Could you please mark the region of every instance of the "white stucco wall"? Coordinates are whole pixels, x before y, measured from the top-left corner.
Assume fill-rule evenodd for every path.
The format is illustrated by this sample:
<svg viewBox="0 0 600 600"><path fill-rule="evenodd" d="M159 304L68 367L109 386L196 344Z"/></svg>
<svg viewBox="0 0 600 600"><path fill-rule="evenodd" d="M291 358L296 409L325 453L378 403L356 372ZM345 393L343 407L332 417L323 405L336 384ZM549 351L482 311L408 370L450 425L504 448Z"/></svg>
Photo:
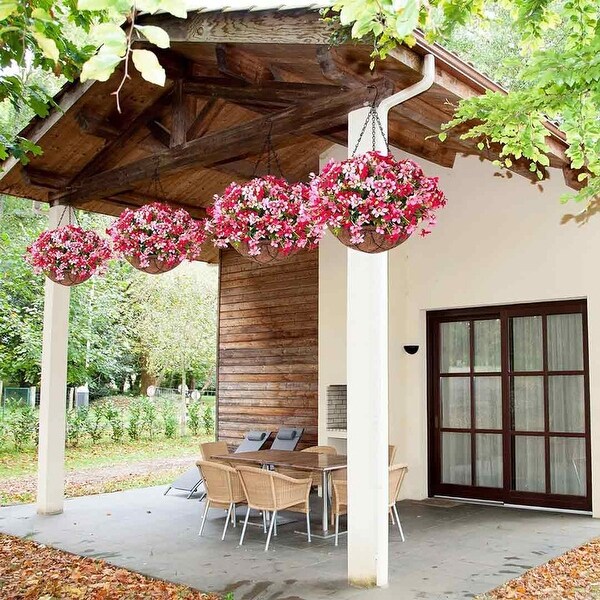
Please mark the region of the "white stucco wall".
<svg viewBox="0 0 600 600"><path fill-rule="evenodd" d="M594 516L600 517L600 436L596 435L600 428L600 373L596 367L600 361L600 280L597 269L597 258L600 254L600 216L591 218L588 224L579 226L574 223L560 224L564 214L581 210L575 203L561 205L558 198L567 190L561 172L552 171L550 180L537 187L516 174L511 178L495 176L496 170L489 162L457 157L454 169L447 169L417 158L427 175L438 175L449 204L440 212L438 225L427 238L414 237L390 253L390 442L398 447L397 460L408 462L410 469L404 488L404 496L417 499L427 497L427 450L426 311L430 310L577 298L588 298L593 498ZM345 382L346 249L329 234L319 249L319 361L320 443L333 443L326 431L326 386ZM346 156L346 148L335 146L323 155L322 163L330 157L341 159ZM420 351L412 357L401 348L410 343L420 344ZM394 152L398 157L409 156L402 152Z"/></svg>

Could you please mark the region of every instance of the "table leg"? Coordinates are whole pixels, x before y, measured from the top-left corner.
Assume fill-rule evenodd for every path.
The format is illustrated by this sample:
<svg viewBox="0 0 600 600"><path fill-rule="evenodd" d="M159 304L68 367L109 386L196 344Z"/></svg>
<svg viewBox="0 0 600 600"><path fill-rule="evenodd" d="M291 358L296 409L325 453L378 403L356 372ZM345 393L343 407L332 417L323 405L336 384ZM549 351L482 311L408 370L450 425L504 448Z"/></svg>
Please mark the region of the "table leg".
<svg viewBox="0 0 600 600"><path fill-rule="evenodd" d="M328 532L329 509L328 504L329 488L328 471L323 471L322 476L322 493L323 503L322 526L323 533L325 536Z"/></svg>

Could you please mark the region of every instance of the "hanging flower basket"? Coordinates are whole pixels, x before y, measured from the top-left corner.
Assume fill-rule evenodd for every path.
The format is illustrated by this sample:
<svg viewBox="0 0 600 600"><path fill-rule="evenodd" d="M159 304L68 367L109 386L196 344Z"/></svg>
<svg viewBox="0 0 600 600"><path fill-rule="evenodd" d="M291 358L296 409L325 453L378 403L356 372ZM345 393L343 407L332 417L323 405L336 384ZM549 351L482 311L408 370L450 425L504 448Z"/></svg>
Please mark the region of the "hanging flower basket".
<svg viewBox="0 0 600 600"><path fill-rule="evenodd" d="M310 186L312 212L319 223L330 228L342 243L352 248L369 253L374 253L389 250L403 243L419 228L422 236L427 235L436 220L435 211L446 205L446 198L438 186L438 178L425 176L419 165L410 160L396 160L392 155L384 155L378 152L369 152L340 162L330 161L319 176L313 176Z"/></svg>
<svg viewBox="0 0 600 600"><path fill-rule="evenodd" d="M215 245L221 249L231 245L242 255L256 262L263 264L284 260L304 248L314 248L323 234L324 227L314 221L310 207L309 188L303 184L290 185L285 179L269 176L254 179L244 184L231 183L221 196L215 196L214 205L208 209L210 218L207 222L207 231L212 234Z"/></svg>
<svg viewBox="0 0 600 600"><path fill-rule="evenodd" d="M43 273L54 282L66 286L78 285L89 279L92 275L101 273L105 270L107 261L111 258L111 251L109 243L93 231L85 230L78 226L67 225L51 230L44 231L26 250L25 259L33 268L36 273Z"/></svg>
<svg viewBox="0 0 600 600"><path fill-rule="evenodd" d="M362 241L354 243L352 240L352 235L349 229L343 228L339 228L333 231L338 240L346 246L367 253L377 253L391 250L407 240L409 236L407 235L396 240L385 234L377 232L376 226L363 226L361 229Z"/></svg>
<svg viewBox="0 0 600 600"><path fill-rule="evenodd" d="M137 269L150 274L158 274L167 272L178 266L184 259L191 260L197 259L202 245L206 238L203 222L196 221L183 209L173 209L163 203L151 203L134 211L126 209L120 216L107 230L112 240L115 251Z"/></svg>

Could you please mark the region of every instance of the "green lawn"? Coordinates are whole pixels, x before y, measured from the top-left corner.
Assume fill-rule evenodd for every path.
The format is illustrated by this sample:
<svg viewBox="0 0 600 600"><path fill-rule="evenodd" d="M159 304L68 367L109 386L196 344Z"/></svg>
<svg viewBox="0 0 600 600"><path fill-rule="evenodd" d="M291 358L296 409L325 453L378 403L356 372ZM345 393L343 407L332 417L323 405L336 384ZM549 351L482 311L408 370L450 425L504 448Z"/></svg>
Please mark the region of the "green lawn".
<svg viewBox="0 0 600 600"><path fill-rule="evenodd" d="M210 441L213 436L187 436L172 439L158 438L153 440L143 439L133 442L129 441L118 444L103 439L102 443L94 445L88 442L80 447L66 449L66 468L70 471L96 466L105 466L161 458L172 458L195 454L199 454L199 446L201 442ZM35 474L37 469L37 452L34 448L22 451L10 450L0 451L0 481L7 477Z"/></svg>

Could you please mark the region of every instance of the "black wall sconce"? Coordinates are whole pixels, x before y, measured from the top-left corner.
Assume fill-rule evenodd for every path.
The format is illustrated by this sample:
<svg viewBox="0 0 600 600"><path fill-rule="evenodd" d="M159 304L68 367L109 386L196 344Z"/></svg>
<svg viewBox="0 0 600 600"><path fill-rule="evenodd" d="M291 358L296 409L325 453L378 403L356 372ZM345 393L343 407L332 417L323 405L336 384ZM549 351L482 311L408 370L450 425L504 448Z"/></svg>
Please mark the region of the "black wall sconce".
<svg viewBox="0 0 600 600"><path fill-rule="evenodd" d="M419 345L404 345L403 347L406 353L410 355L413 355L417 353L419 349Z"/></svg>

